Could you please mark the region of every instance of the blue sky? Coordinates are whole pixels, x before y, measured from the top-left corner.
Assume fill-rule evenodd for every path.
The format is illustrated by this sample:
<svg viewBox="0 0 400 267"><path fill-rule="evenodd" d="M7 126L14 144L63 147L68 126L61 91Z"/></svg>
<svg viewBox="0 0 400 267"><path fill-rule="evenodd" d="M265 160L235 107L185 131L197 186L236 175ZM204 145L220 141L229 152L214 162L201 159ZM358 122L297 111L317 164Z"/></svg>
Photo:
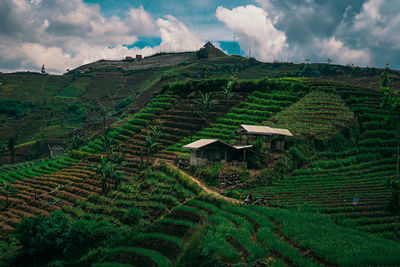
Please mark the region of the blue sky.
<svg viewBox="0 0 400 267"><path fill-rule="evenodd" d="M228 53L232 53L233 32L236 34L236 52L246 56L250 50L252 55L260 61L269 62L276 60L282 61L303 62L305 58L310 58L312 62L325 62L328 57L338 64L354 64L360 66L384 67L388 61L392 68L400 70L400 0L349 0L343 1L321 0L234 0L172 1L114 0L0 0L0 71L5 72L21 70L38 70L44 63L51 72L62 73L69 69L100 59L119 59L137 54L147 56L160 51L172 52L185 51L193 51L200 48L205 42L210 41Z"/></svg>

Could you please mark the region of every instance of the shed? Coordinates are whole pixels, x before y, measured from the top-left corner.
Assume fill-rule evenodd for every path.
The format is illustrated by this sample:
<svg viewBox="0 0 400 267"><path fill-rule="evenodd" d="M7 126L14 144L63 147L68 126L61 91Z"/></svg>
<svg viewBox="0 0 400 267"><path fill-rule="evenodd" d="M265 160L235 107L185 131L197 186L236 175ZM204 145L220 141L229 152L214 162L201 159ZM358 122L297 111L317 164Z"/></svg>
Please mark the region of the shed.
<svg viewBox="0 0 400 267"><path fill-rule="evenodd" d="M284 150L284 137L288 136L290 137L294 135L287 129L273 128L268 126L252 125L245 125L243 124L234 132L240 135L240 139L242 142L242 135L247 135L245 140L246 144L252 142L252 136L270 136L268 144L269 147L274 148L278 150Z"/></svg>
<svg viewBox="0 0 400 267"><path fill-rule="evenodd" d="M50 155L53 159L54 158L58 156L62 156L63 154L64 149L61 147L62 146L56 145L52 147L50 147L50 144L48 147L50 151Z"/></svg>
<svg viewBox="0 0 400 267"><path fill-rule="evenodd" d="M227 165L247 167L246 156L246 151L253 146L251 145L233 146L217 139L201 139L184 146L182 147L185 148L190 149L190 166L213 165L216 163L221 163Z"/></svg>
<svg viewBox="0 0 400 267"><path fill-rule="evenodd" d="M143 58L143 56L139 54L137 56L136 54L136 59L137 61L141 61Z"/></svg>

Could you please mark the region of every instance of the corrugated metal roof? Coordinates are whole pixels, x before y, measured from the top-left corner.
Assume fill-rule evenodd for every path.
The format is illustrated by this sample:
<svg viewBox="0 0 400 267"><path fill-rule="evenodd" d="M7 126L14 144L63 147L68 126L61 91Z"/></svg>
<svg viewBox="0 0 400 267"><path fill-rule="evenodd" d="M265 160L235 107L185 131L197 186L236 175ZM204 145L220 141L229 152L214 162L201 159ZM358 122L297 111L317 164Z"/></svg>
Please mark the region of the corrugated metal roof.
<svg viewBox="0 0 400 267"><path fill-rule="evenodd" d="M217 139L201 139L186 145L182 147L184 148L193 149L197 149L208 145L217 142L219 142L233 149L240 150L238 149L243 149L252 147L252 145L233 146Z"/></svg>
<svg viewBox="0 0 400 267"><path fill-rule="evenodd" d="M185 148L194 149L206 146L207 145L211 144L220 140L217 139L201 139L191 143L184 146L182 147Z"/></svg>
<svg viewBox="0 0 400 267"><path fill-rule="evenodd" d="M286 129L272 128L268 126L264 126L248 125L241 125L241 127L248 133L246 134L263 135L276 135L293 136L293 135L290 131Z"/></svg>

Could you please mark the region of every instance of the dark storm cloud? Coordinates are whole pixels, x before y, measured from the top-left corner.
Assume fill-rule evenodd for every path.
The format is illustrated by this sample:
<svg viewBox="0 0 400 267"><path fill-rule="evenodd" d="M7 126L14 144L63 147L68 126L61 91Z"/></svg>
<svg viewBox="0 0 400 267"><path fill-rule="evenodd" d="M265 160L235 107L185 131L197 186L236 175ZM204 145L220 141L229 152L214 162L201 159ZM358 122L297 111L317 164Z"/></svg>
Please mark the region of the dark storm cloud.
<svg viewBox="0 0 400 267"><path fill-rule="evenodd" d="M13 27L15 30L15 25L17 21L17 20L13 14L13 12L12 3L7 1L0 1L0 34L12 34L13 32Z"/></svg>
<svg viewBox="0 0 400 267"><path fill-rule="evenodd" d="M350 8L355 12L357 12L365 1L361 0L342 1L322 0L311 1L309 0L293 0L283 1L277 0L263 1L261 0L260 3L264 3L269 2L272 6L272 14L278 17L275 25L278 30L285 31L289 42L293 41L301 43L307 43L310 39L310 37L318 36L319 37L331 37L345 14L347 9Z"/></svg>
<svg viewBox="0 0 400 267"><path fill-rule="evenodd" d="M351 62L354 58L356 64L370 64L371 59L375 66L383 67L389 57L393 67L400 68L400 39L398 34L400 30L400 0L356 0L342 1L320 0L290 0L286 1L274 0L256 0L275 20L275 28L285 32L289 46L296 54L294 58L301 61L300 54L317 60L324 54L327 58L330 53L342 59L338 63L345 64L344 59L347 55ZM344 56L333 50L344 50ZM325 50L321 52L321 46L326 46ZM352 58L351 54L358 55Z"/></svg>

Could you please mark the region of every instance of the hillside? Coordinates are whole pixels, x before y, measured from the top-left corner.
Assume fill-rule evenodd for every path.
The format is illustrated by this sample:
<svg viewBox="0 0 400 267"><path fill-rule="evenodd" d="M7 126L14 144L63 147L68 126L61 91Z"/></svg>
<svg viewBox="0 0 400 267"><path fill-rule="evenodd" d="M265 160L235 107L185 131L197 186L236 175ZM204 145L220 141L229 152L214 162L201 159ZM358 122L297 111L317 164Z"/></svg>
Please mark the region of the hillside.
<svg viewBox="0 0 400 267"><path fill-rule="evenodd" d="M119 61L102 60L79 67L63 75L41 75L34 73L26 73L0 74L0 93L2 100L0 118L0 146L4 152L1 161L4 165L10 163L10 156L6 148L8 140L13 135L17 136L16 162L40 158L48 155L47 145L56 145L68 146L71 142L74 132L91 140L102 131L102 121L105 114L107 125L118 126L148 103L154 94L159 92L163 84L175 81L233 76L243 79L251 79L289 77L319 77L375 89L379 88L381 70L373 68L365 68L324 64L261 63L255 60L237 56L229 57L208 43L204 48L207 52L209 58L199 60L195 53L162 53L139 60L125 60ZM394 87L400 86L399 71L390 71L391 81Z"/></svg>
<svg viewBox="0 0 400 267"><path fill-rule="evenodd" d="M207 44L209 59L198 59L196 53L159 54L139 61L100 61L80 67L61 76L26 73L1 74L1 93L6 112L2 113L2 141L5 147L10 133L19 129L17 157L19 163L9 164L10 156L7 151L2 158L7 164L0 166L0 182L4 184L0 192L0 266L278 266L396 266L400 260L397 216L386 211L385 206L391 194L386 181L396 176L396 128L387 122L394 115L381 107L383 96L379 89L381 70L322 64L261 63L253 59L226 56ZM267 145L265 139L253 140L252 154L247 160L248 168L229 167L217 164L207 167L188 167L180 171L176 166L179 160L189 158L189 151L181 147L196 140L217 138L231 145L239 144L240 139L235 131L242 123L290 129L294 137L286 137L283 151ZM25 161L26 154L34 154L33 146L38 140L43 144L70 144L73 138L73 144L66 155L55 159L35 157ZM268 206L243 205L243 200L250 194L267 199ZM393 87L400 84L398 71L390 71ZM77 143L76 138L86 136L88 140ZM205 192L197 183L207 188L211 195ZM104 122L108 130L102 135ZM218 197L219 192L223 192L224 198Z"/></svg>

